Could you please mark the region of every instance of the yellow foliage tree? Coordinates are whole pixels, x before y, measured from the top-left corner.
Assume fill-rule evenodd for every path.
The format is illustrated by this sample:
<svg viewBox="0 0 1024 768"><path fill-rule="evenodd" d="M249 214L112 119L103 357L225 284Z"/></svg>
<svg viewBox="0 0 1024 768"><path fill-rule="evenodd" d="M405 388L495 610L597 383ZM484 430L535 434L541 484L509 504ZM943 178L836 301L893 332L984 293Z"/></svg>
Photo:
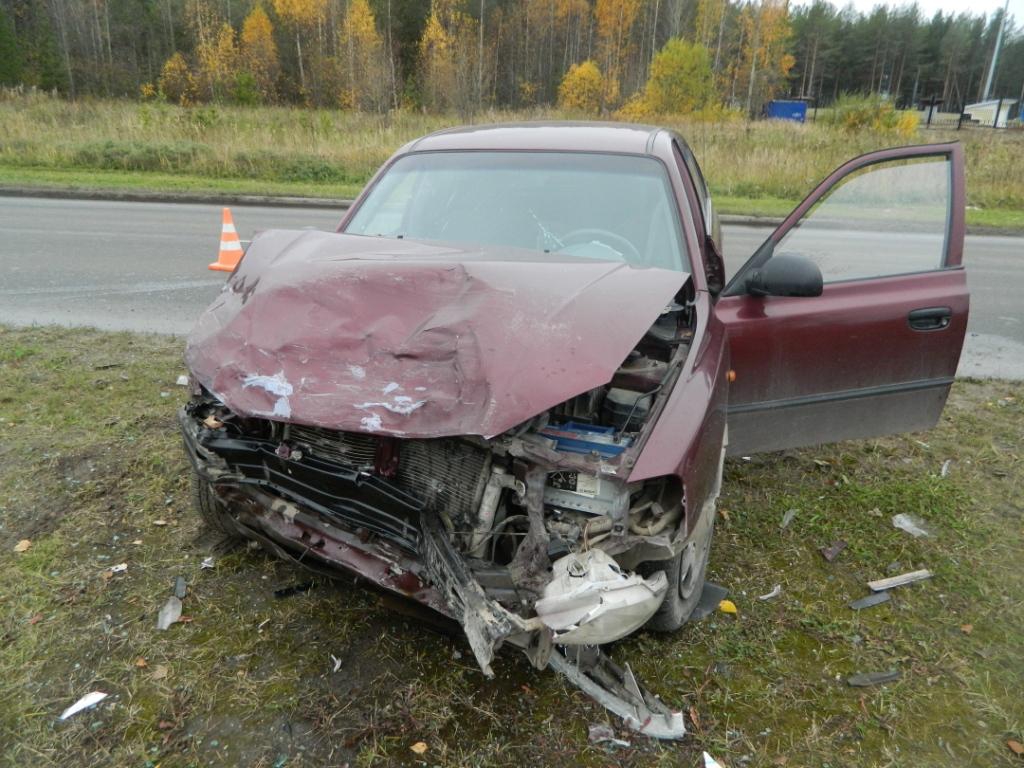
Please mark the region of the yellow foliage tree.
<svg viewBox="0 0 1024 768"><path fill-rule="evenodd" d="M642 0L597 0L594 11L595 15L598 48L605 79L605 87L602 106L614 104L618 99L622 71L632 44L632 30L641 9Z"/></svg>
<svg viewBox="0 0 1024 768"><path fill-rule="evenodd" d="M273 37L273 24L261 5L255 5L243 22L240 44L240 52L243 68L253 76L261 97L265 101L272 101L279 70L278 50Z"/></svg>
<svg viewBox="0 0 1024 768"><path fill-rule="evenodd" d="M304 92L306 91L306 78L301 39L303 33L322 23L326 13L327 5L327 0L273 0L273 5L275 12L284 22L292 27L295 34L295 38L300 77L300 84Z"/></svg>
<svg viewBox="0 0 1024 768"><path fill-rule="evenodd" d="M461 9L462 0L432 0L431 9L419 46L420 62L421 94L425 106L435 111L445 111L456 107L461 112L467 112L472 106L476 89L477 51L474 39L475 22Z"/></svg>
<svg viewBox="0 0 1024 768"><path fill-rule="evenodd" d="M758 6L750 5L745 7L740 17L743 32L744 44L741 50L741 64L743 73L748 73L747 84L746 110L749 114L754 111L755 106L772 98L783 84L795 62L793 56L788 53L787 46L791 32L788 10L788 0L762 0Z"/></svg>
<svg viewBox="0 0 1024 768"><path fill-rule="evenodd" d="M210 42L200 44L197 48L197 55L199 66L199 85L205 97L220 101L228 99L233 93L236 77L238 72L239 58L235 32L229 23L223 22L218 29L216 37Z"/></svg>
<svg viewBox="0 0 1024 768"><path fill-rule="evenodd" d="M342 104L369 111L386 111L389 99L387 89L388 81L387 56L382 38L376 26L376 20L367 0L351 0L343 22L340 37L347 56L347 72L344 81L344 92L341 98Z"/></svg>
<svg viewBox="0 0 1024 768"><path fill-rule="evenodd" d="M563 78L558 90L558 103L561 108L585 113L589 115L595 115L599 113L602 103L602 96L604 92L604 80L596 63L590 59L579 64L573 64Z"/></svg>
<svg viewBox="0 0 1024 768"><path fill-rule="evenodd" d="M160 95L168 101L187 106L195 102L197 94L195 80L185 59L180 52L175 52L163 65L158 82L158 88Z"/></svg>

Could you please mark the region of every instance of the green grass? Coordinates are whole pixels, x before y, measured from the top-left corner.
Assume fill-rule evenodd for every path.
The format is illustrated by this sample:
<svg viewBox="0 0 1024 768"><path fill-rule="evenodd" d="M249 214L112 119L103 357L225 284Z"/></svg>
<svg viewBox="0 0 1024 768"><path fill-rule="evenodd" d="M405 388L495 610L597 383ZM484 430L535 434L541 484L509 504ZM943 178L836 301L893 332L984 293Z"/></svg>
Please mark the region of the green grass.
<svg viewBox="0 0 1024 768"><path fill-rule="evenodd" d="M418 136L462 122L455 116L397 111L383 116L340 111L273 107L210 106L186 108L165 104L106 100L66 101L39 94L22 94L0 90L0 185L13 184L317 196L353 196L396 149ZM921 130L909 139L867 130L852 132L819 124L791 124L775 121L709 123L669 116L658 121L680 132L694 149L723 212L782 216L831 170L857 154L900 144L963 141L966 151L969 224L1017 229L1024 226L1024 131L965 130L961 131ZM547 107L528 112L487 111L472 118L477 123L577 117Z"/></svg>
<svg viewBox="0 0 1024 768"><path fill-rule="evenodd" d="M0 328L0 764L44 766L421 765L409 746L425 741L425 765L697 765L701 748L731 766L1015 766L1005 741L1024 737L1022 647L1024 643L1024 572L1020 568L1024 515L1024 386L995 382L958 382L940 425L933 432L729 461L709 576L729 589L739 615L718 614L670 636L640 634L612 648L612 657L629 661L649 686L688 711L692 734L681 744L656 743L631 733L584 696L511 654L496 660L497 679L485 681L462 640L433 631L425 615L352 585L318 579L308 593L277 600L272 591L310 578L292 567L248 548L219 555L213 571L199 568L210 544L189 507L187 475L174 415L186 392L173 383L182 370L180 339L85 330ZM922 567L935 571L933 580L895 590L891 603L860 613L849 611L846 601L867 593L865 580ZM178 574L190 582L184 612L192 620L158 633L154 621ZM607 721L632 746L609 752L587 743L587 725ZM851 673L899 668L899 682L869 689L849 689L842 680ZM897 511L920 515L936 535L917 541L889 524ZM90 689L112 694L106 702L61 724L55 716ZM834 563L825 563L817 549L842 537L849 545ZM757 601L776 584L783 586L777 601ZM778 522L789 508L797 515L784 532ZM109 566L123 562L128 573L106 577ZM12 550L23 537L33 542L23 555Z"/></svg>
<svg viewBox="0 0 1024 768"><path fill-rule="evenodd" d="M321 183L270 181L242 178L211 178L186 174L175 174L154 172L39 168L12 167L0 164L0 186L109 191L192 193L219 195L260 195L325 198L341 200L351 200L361 191L362 185L350 183Z"/></svg>

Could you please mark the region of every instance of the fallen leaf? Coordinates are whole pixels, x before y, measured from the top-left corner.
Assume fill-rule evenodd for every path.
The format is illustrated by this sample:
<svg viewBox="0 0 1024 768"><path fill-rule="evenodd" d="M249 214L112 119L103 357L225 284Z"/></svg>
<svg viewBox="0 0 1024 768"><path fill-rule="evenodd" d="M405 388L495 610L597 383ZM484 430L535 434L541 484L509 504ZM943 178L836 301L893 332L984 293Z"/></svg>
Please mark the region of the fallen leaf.
<svg viewBox="0 0 1024 768"><path fill-rule="evenodd" d="M732 601L726 599L719 602L719 610L725 613L730 614L736 615L738 613L737 609L735 605Z"/></svg>
<svg viewBox="0 0 1024 768"><path fill-rule="evenodd" d="M1009 749L1019 756L1024 754L1024 745L1013 739L1007 740L1007 745Z"/></svg>
<svg viewBox="0 0 1024 768"><path fill-rule="evenodd" d="M194 621L193 617L189 615L182 615L177 619L177 623L190 623Z"/></svg>
<svg viewBox="0 0 1024 768"><path fill-rule="evenodd" d="M135 662L135 666L138 668L147 668L148 664L144 657L139 657Z"/></svg>
<svg viewBox="0 0 1024 768"><path fill-rule="evenodd" d="M701 730L699 715L695 707L690 706L689 711L689 716L692 723L696 729Z"/></svg>
<svg viewBox="0 0 1024 768"><path fill-rule="evenodd" d="M718 510L719 515L724 519L727 523L730 522L730 514L728 510L723 507L719 507Z"/></svg>
<svg viewBox="0 0 1024 768"><path fill-rule="evenodd" d="M153 670L151 674L152 679L156 680L160 680L165 679L168 675L168 668L164 665L157 665Z"/></svg>
<svg viewBox="0 0 1024 768"><path fill-rule="evenodd" d="M28 620L28 625L34 625L38 623L43 619L43 615L41 613L37 613Z"/></svg>
<svg viewBox="0 0 1024 768"><path fill-rule="evenodd" d="M144 542L140 539L137 539L132 542L133 545L142 545L143 543Z"/></svg>
<svg viewBox="0 0 1024 768"><path fill-rule="evenodd" d="M27 539L21 539L14 547L14 551L18 553L23 553L27 551L32 545L31 540Z"/></svg>
<svg viewBox="0 0 1024 768"><path fill-rule="evenodd" d="M960 628L961 632L968 635L972 633L973 629L973 624L963 624Z"/></svg>
<svg viewBox="0 0 1024 768"><path fill-rule="evenodd" d="M164 720L160 720L157 725L158 729L163 731L172 729L175 727L175 723L171 721Z"/></svg>
<svg viewBox="0 0 1024 768"><path fill-rule="evenodd" d="M424 742L420 741L412 745L410 749L417 755L423 755L428 749L428 745Z"/></svg>

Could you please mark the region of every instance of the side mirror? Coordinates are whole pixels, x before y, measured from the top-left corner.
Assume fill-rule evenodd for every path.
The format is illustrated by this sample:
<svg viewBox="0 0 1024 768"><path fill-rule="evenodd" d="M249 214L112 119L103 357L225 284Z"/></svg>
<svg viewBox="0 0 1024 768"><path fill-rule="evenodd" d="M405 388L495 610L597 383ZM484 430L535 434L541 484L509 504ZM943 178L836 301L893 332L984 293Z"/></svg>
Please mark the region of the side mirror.
<svg viewBox="0 0 1024 768"><path fill-rule="evenodd" d="M780 254L771 257L763 266L750 272L746 282L746 290L749 295L760 296L812 297L821 295L823 288L822 274L818 266L810 259L804 256L795 254Z"/></svg>

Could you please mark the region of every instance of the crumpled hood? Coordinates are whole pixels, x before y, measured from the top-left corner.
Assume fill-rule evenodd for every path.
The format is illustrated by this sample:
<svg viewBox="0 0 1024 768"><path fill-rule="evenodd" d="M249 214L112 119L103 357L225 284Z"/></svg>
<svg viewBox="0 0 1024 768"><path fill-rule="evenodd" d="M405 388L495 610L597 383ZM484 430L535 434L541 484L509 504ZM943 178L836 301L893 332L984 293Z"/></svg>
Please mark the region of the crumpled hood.
<svg viewBox="0 0 1024 768"><path fill-rule="evenodd" d="M577 394L605 384L688 278L685 273L505 248L462 246L309 231L271 230L257 236L220 295L201 316L187 343L186 360L195 378L236 413L335 429L417 437L468 435L494 436Z"/></svg>

